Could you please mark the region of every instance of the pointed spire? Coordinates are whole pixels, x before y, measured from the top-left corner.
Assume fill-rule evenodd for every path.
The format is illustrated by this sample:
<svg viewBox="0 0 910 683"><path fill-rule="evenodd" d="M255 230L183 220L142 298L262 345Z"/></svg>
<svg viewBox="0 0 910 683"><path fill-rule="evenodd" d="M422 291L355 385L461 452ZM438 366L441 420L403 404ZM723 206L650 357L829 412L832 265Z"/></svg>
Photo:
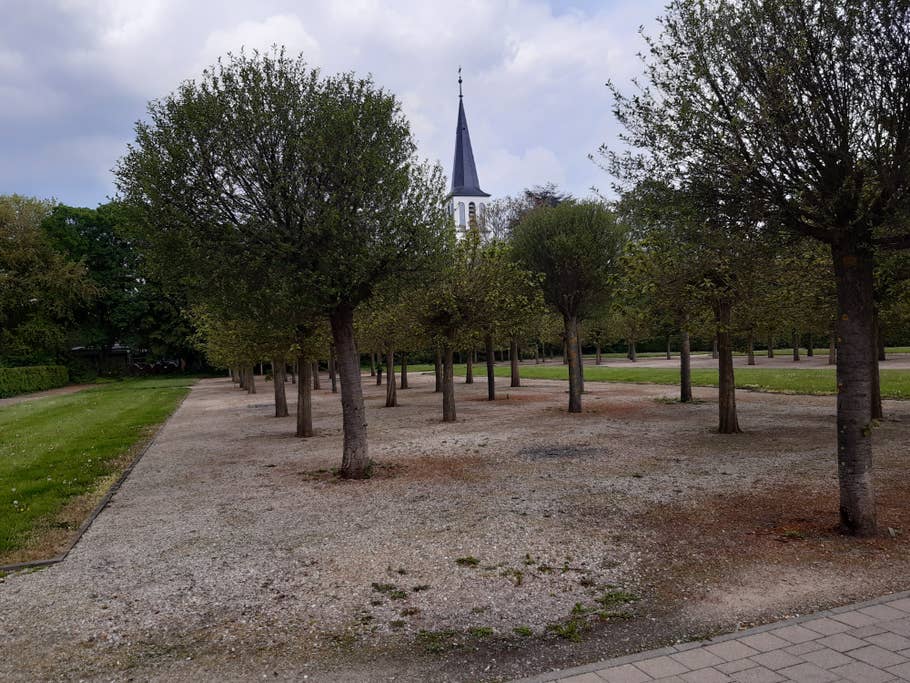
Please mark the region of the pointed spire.
<svg viewBox="0 0 910 683"><path fill-rule="evenodd" d="M456 133L455 149L450 196L466 196L489 197L488 193L483 192L480 188L463 102L461 68L459 66L459 106Z"/></svg>

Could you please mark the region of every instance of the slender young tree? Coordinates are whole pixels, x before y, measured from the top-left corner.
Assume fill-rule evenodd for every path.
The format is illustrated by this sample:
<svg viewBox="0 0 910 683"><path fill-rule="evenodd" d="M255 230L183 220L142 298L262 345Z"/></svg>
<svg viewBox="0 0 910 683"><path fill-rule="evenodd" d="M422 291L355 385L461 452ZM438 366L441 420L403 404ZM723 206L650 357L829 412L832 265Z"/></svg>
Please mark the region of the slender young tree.
<svg viewBox="0 0 910 683"><path fill-rule="evenodd" d="M625 231L617 222L613 213L599 203L566 201L554 206L544 206L530 212L513 228L512 245L515 257L527 269L541 275L544 300L562 315L569 362L569 412L581 412L582 374L578 331L579 321L598 308L610 291L611 278L617 271L625 239Z"/></svg>

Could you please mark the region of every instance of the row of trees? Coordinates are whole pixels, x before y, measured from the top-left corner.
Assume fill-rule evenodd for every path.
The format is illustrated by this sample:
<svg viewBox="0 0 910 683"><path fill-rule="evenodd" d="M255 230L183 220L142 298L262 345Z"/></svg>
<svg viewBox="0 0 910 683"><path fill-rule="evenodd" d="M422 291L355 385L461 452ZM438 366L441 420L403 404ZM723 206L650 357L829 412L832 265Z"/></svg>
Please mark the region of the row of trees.
<svg viewBox="0 0 910 683"><path fill-rule="evenodd" d="M428 350L436 356L444 420L455 420L453 367L455 352L486 351L489 398L496 398L491 365L494 347L507 340L515 360L522 345L539 342L557 314L570 367L569 412L581 411L583 384L579 329L597 342L620 330L629 341L654 333L681 335L681 400L688 400L688 336L711 327L719 358L719 431L738 433L731 354L738 337L753 354L757 337L777 335L782 327L836 336L838 372L838 447L842 523L854 534L875 532L870 433L876 411L878 316L899 321L906 307L906 255L892 251L909 245L907 188L910 141L909 11L896 3L850 0L833 5L706 0L670 4L661 37L651 41L643 92L630 98L615 89L617 115L635 152L602 156L622 198L614 207L562 196L550 189L499 203L460 240L443 208L444 186L440 170L421 162L396 97L351 73L326 77L283 52L233 56L149 107L149 121L137 124L137 140L116 170L121 197L139 215L133 235L158 277L187 291L211 358L247 370L257 358L274 359L277 413L284 402L282 370L291 358L300 369L298 435L312 434L309 394L314 359L328 359L340 376L344 431L343 476L367 477L369 463L357 341L384 356L388 367L387 406L395 406L394 356Z"/></svg>

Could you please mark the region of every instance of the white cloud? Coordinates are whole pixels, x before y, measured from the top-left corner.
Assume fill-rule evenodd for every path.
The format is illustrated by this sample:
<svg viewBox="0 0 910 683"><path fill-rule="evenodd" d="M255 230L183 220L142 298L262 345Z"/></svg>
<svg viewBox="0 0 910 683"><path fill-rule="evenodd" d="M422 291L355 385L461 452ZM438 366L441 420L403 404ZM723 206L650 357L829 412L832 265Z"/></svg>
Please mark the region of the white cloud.
<svg viewBox="0 0 910 683"><path fill-rule="evenodd" d="M130 121L117 131L110 130L110 117L84 117L76 130L67 111L118 106L132 118L142 110L138 103L166 95L185 78L196 77L219 56L242 47L267 49L273 44L284 44L291 53L303 52L308 62L330 73L345 70L373 74L379 84L399 94L423 155L450 169L457 104L456 68L464 66L466 104L482 186L494 194L517 193L525 186L551 181L565 184L567 190L583 195L592 184L606 186L609 180L586 158L600 143L616 136L605 81L611 78L623 83L640 68L634 54L642 45L636 30L659 13L664 0L619 0L557 8L544 0L462 1L352 0L325 2L314 0L141 0L31 0L38 8L35 32L48 24L62 28L58 38L8 33L0 26L0 96L5 92L19 110L57 119L10 135L92 140L121 138ZM77 145L66 154L83 154L87 166L93 164L91 149ZM109 175L106 184L98 181L97 201L112 190ZM52 194L54 173L69 172L69 167L48 172L48 194ZM12 81L12 73L28 68L29 79Z"/></svg>

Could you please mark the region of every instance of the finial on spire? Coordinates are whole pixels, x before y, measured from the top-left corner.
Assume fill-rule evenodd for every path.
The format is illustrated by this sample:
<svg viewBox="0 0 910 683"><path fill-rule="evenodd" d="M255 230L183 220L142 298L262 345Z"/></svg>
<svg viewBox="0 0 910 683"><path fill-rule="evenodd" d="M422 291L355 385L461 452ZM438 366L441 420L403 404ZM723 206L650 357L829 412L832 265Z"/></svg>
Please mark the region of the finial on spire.
<svg viewBox="0 0 910 683"><path fill-rule="evenodd" d="M462 91L462 75L461 77L462 68L463 67L459 66L458 71L459 96L459 98L463 98Z"/></svg>

